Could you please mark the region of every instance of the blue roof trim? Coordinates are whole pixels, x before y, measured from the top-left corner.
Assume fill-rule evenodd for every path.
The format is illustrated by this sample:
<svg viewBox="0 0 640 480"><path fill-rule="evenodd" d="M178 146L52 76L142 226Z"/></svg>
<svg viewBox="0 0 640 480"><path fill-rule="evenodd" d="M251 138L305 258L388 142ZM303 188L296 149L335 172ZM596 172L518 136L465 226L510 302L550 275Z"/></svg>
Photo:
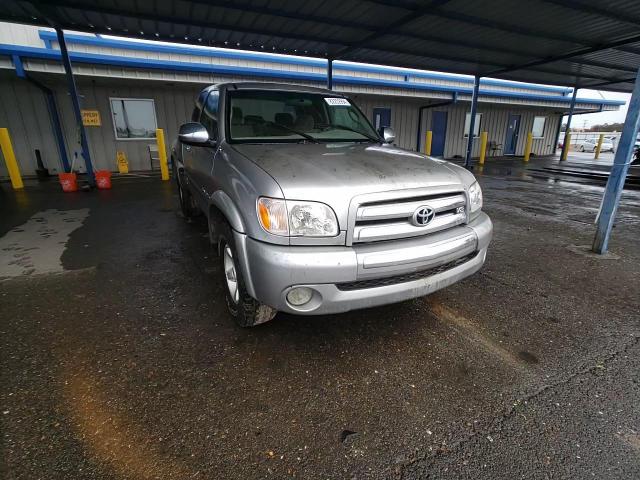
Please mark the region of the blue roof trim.
<svg viewBox="0 0 640 480"><path fill-rule="evenodd" d="M302 72L196 63L135 58L77 52L69 52L70 59L75 63L96 64L147 69L207 73L214 73L224 75L236 75L324 82L326 78L325 73ZM423 83L375 79L343 75L334 75L335 84L367 85L428 91L451 92L466 94L471 94L471 88L427 84ZM0 55L5 55L59 61L61 57L60 50L32 47L24 47L12 45L0 44ZM570 103L571 98L566 96L531 94L480 89L480 94L485 97L501 97L555 102ZM575 102L583 104L612 105L622 105L626 102L615 100L591 99L578 98Z"/></svg>
<svg viewBox="0 0 640 480"><path fill-rule="evenodd" d="M66 42L106 48L115 48L162 53L205 56L206 57L261 61L263 62L318 67L325 68L327 64L326 60L272 54L268 53L252 53L229 50L213 50L162 44L120 40L93 36L72 34L65 34ZM351 64L347 62L334 61L334 70L346 70L358 72L390 74L425 79L432 79L459 82L472 85L474 79L438 73L424 72L387 67ZM562 94L572 92L572 88L536 85L497 79L481 79L481 85L500 86L538 91L556 92ZM57 40L55 32L40 30L39 35L45 44L46 48L52 49L52 42Z"/></svg>

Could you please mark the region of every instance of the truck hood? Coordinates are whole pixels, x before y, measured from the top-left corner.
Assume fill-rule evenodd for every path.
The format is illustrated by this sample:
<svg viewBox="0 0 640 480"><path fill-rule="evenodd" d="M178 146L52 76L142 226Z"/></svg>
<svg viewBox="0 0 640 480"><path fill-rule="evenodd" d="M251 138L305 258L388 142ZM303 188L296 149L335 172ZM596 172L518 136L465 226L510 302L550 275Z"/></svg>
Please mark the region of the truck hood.
<svg viewBox="0 0 640 480"><path fill-rule="evenodd" d="M279 185L286 199L319 201L330 205L336 213L342 229L346 226L349 205L353 197L363 194L430 187L443 187L460 188L463 184L462 175L469 174L465 170L447 162L389 145L351 143L319 144L234 144L234 149L254 162L272 176Z"/></svg>

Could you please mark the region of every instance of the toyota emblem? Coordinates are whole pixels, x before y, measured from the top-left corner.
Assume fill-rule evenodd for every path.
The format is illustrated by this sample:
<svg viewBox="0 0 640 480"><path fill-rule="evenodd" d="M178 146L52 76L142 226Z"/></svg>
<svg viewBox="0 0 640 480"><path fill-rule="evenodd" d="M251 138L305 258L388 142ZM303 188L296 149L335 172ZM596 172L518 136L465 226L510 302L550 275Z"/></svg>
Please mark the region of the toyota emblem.
<svg viewBox="0 0 640 480"><path fill-rule="evenodd" d="M421 227L428 225L433 219L435 215L435 211L431 207L427 206L422 206L417 208L413 215L412 219L412 223L416 226Z"/></svg>

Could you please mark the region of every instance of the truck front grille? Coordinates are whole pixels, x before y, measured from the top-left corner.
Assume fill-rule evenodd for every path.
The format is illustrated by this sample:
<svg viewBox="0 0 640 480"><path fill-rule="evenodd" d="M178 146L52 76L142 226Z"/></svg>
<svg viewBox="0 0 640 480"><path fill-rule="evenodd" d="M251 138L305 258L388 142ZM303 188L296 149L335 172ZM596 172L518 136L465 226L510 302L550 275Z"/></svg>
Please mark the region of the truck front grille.
<svg viewBox="0 0 640 480"><path fill-rule="evenodd" d="M469 261L477 255L477 251L470 254L439 266L394 276L372 279L340 283L336 284L337 288L342 291L349 291L372 288L399 284L425 278L452 269Z"/></svg>
<svg viewBox="0 0 640 480"><path fill-rule="evenodd" d="M466 222L466 197L463 191L443 194L365 203L359 205L357 209L352 242L359 243L397 239L424 235L447 229ZM415 211L421 206L427 206L435 211L434 218L425 226L417 226L412 223L412 218Z"/></svg>

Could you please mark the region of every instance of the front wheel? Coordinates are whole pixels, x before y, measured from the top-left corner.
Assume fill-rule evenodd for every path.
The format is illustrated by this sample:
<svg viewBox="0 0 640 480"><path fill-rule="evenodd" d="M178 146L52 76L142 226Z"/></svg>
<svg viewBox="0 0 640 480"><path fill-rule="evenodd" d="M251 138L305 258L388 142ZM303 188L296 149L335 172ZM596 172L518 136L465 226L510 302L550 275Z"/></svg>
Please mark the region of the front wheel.
<svg viewBox="0 0 640 480"><path fill-rule="evenodd" d="M585 148L583 144L580 148L580 152L585 152Z"/></svg>
<svg viewBox="0 0 640 480"><path fill-rule="evenodd" d="M278 311L267 305L260 303L249 295L245 287L245 282L240 268L238 262L238 257L233 236L230 228L226 225L221 233L220 244L220 254L222 275L224 284L226 301L228 309L237 324L241 327L251 327L272 320Z"/></svg>

